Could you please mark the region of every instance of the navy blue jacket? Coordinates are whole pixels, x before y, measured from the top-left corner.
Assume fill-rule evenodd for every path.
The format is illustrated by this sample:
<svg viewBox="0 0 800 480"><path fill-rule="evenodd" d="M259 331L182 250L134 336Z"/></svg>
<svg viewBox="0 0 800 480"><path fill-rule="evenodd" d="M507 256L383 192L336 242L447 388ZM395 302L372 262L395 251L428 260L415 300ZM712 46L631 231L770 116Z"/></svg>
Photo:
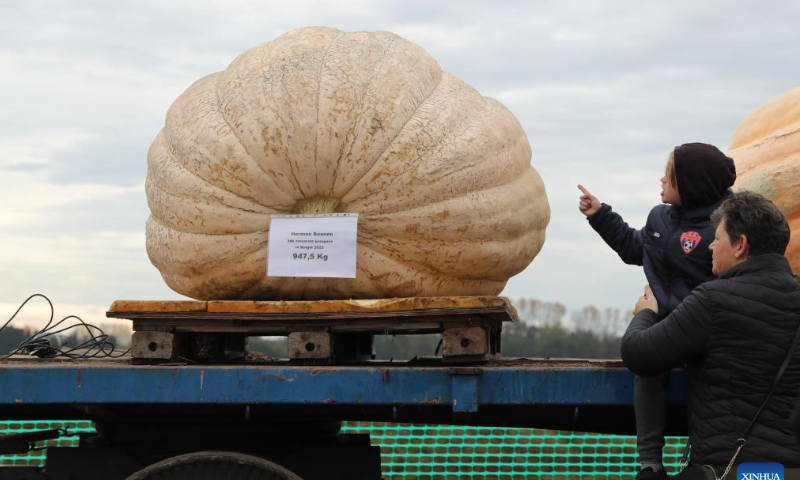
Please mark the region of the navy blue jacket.
<svg viewBox="0 0 800 480"><path fill-rule="evenodd" d="M695 287L714 278L712 272L711 253L708 247L714 238L715 228L709 219L710 215L728 195L714 204L690 209L664 204L654 207L649 214L644 228L639 230L629 227L618 213L613 212L609 205L603 203L599 210L587 218L590 224L611 248L615 250L626 264L643 266L645 275L659 305L658 319L662 319L672 312Z"/></svg>

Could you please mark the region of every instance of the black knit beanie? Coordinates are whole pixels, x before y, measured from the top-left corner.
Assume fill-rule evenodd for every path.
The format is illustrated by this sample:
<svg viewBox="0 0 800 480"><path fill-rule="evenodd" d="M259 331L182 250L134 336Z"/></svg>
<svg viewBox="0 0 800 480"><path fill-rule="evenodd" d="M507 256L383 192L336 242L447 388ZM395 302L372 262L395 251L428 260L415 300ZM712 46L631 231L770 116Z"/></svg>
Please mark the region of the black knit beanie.
<svg viewBox="0 0 800 480"><path fill-rule="evenodd" d="M733 184L736 178L736 173L734 161L712 145L701 143L688 143L674 148L674 164L678 190L681 200L681 205L686 208L693 208L711 205L721 199Z"/></svg>

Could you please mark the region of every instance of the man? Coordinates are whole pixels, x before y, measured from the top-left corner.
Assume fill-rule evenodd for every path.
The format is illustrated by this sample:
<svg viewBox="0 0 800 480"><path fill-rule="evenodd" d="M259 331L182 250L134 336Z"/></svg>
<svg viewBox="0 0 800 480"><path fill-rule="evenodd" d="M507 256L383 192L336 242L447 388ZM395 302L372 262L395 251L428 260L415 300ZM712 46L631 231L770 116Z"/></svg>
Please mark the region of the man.
<svg viewBox="0 0 800 480"><path fill-rule="evenodd" d="M719 277L696 288L669 316L657 322L658 305L648 286L636 305L633 319L622 340L622 358L629 369L641 376L654 376L686 364L688 372L688 408L692 466L711 465L720 476L737 450L737 439L742 436L764 400L800 324L800 283L794 278L784 254L791 233L784 216L770 201L755 193L741 192L729 197L710 217L716 228L714 241L710 245L713 273ZM735 462L780 462L786 469L786 479L800 473L800 447L789 422L800 384L800 348L798 348L773 395L759 417L747 442ZM708 470L689 468L680 477L691 478L692 472L702 475Z"/></svg>

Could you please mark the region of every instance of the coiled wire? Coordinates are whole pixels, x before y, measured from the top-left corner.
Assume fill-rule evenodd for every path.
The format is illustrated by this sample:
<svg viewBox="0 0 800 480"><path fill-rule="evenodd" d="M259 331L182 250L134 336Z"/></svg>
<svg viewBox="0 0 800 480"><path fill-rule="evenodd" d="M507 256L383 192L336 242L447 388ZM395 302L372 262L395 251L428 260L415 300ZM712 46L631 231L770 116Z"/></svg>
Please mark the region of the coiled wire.
<svg viewBox="0 0 800 480"><path fill-rule="evenodd" d="M25 339L15 348L2 357L8 357L19 354L32 355L45 358L66 358L75 359L98 358L119 358L129 353L129 349L121 353L116 353L115 345L109 340L109 336L100 328L95 325L88 323L76 315L69 315L54 323L55 314L53 304L47 296L38 293L30 296L25 300L11 317L0 328L0 333L12 322L23 308L34 298L41 297L48 303L50 310L50 317L45 327ZM65 345L59 345L59 339L57 335L78 328L78 332L85 331L89 338L70 348Z"/></svg>

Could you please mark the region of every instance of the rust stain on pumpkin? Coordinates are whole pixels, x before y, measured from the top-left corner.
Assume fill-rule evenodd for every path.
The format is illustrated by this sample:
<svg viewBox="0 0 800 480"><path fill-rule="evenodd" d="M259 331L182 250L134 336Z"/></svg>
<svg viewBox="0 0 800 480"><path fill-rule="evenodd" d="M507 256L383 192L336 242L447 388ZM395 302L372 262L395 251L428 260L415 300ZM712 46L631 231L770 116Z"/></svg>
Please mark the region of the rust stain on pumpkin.
<svg viewBox="0 0 800 480"><path fill-rule="evenodd" d="M448 218L451 215L449 210L445 210L433 216L432 215L432 220L441 222Z"/></svg>
<svg viewBox="0 0 800 480"><path fill-rule="evenodd" d="M421 224L419 223L414 223L407 225L405 228L405 232L415 234L419 233L419 228L420 230Z"/></svg>

